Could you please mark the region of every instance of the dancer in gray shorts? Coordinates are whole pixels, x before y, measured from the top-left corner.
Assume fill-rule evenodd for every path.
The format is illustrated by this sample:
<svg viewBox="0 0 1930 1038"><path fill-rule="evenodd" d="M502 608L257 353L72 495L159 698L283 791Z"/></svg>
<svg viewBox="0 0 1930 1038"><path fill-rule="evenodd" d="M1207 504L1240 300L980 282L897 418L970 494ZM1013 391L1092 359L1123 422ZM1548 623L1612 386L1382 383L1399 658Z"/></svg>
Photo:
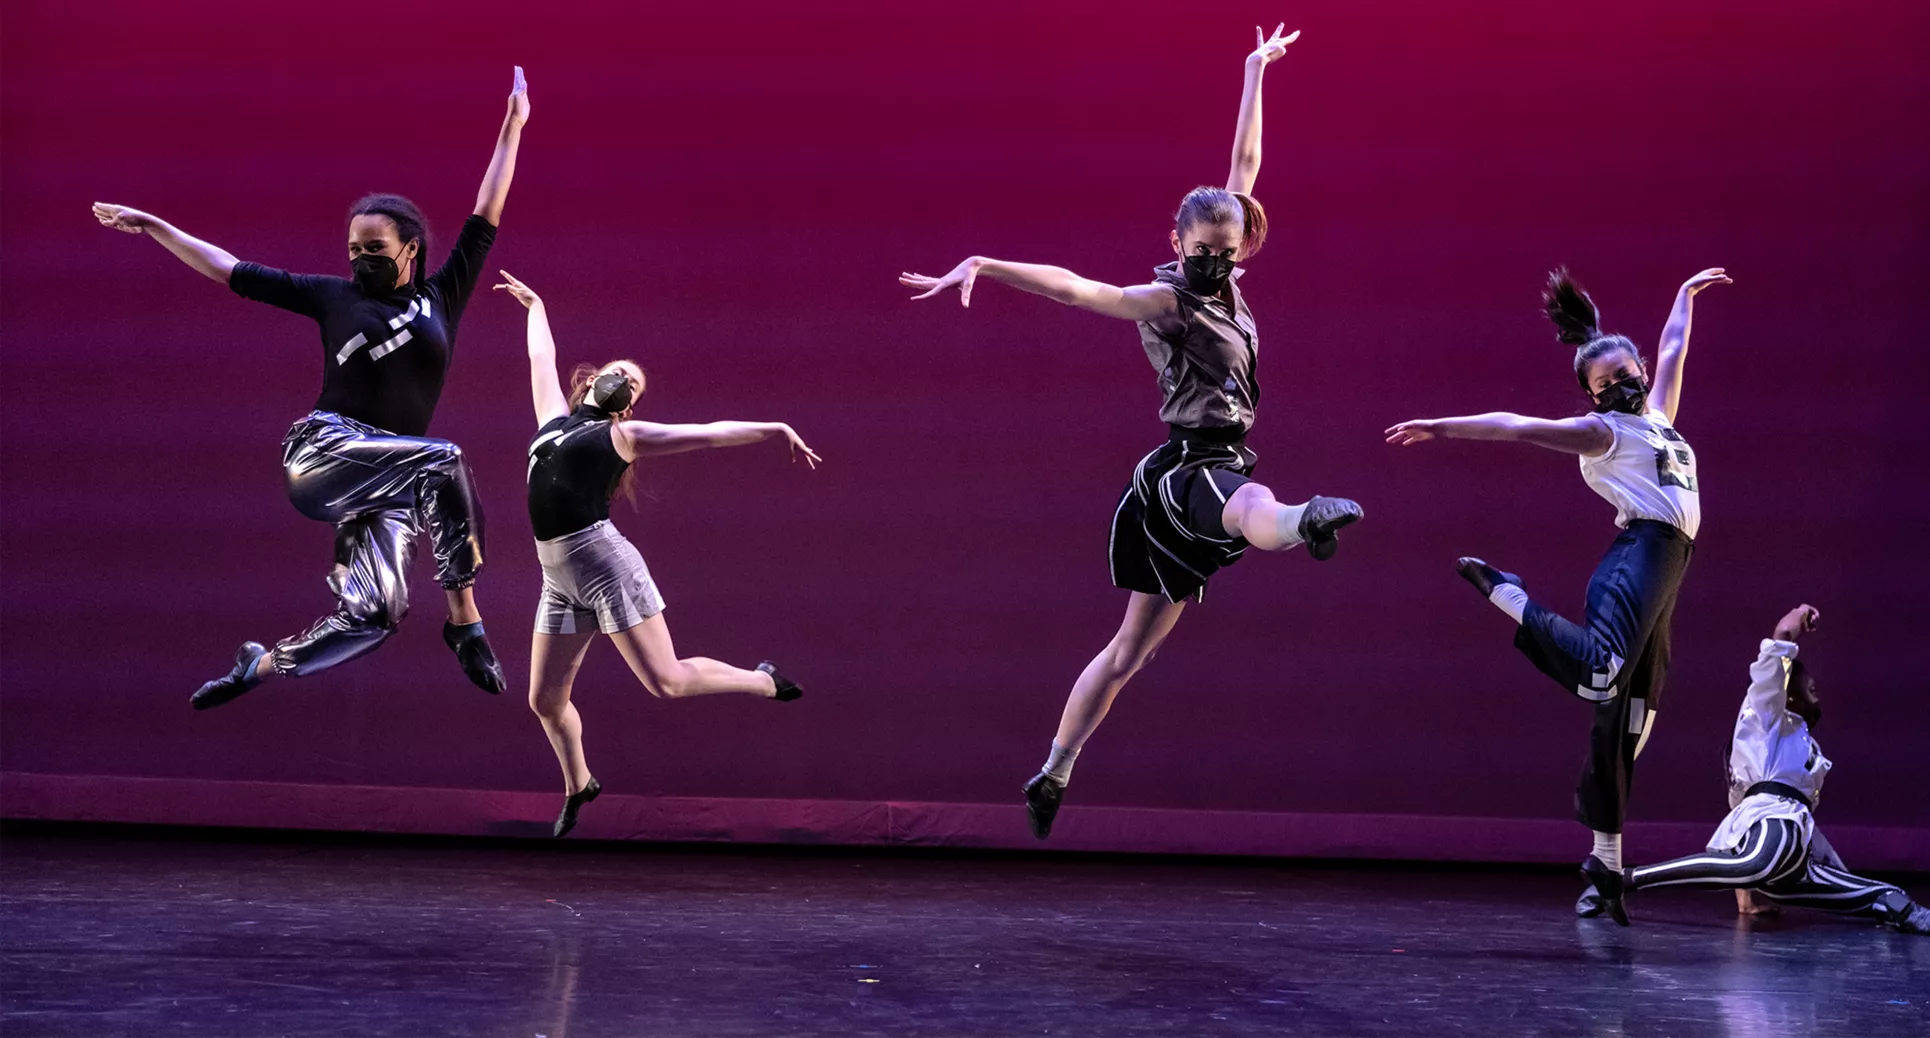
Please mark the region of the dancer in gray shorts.
<svg viewBox="0 0 1930 1038"><path fill-rule="evenodd" d="M528 343L533 401L540 427L529 448L528 503L544 577L532 645L529 703L547 732L564 774L566 801L552 832L560 838L575 826L578 810L602 791L585 762L580 715L570 701L573 679L596 633L608 634L645 688L661 699L720 693L742 693L780 700L796 700L804 691L767 661L748 671L705 657L678 658L662 614L665 605L639 553L609 522L609 501L614 494L630 494L631 463L640 457L752 443L780 436L814 468L820 459L787 424L730 421L674 426L630 419L633 403L644 390L644 372L630 360L575 368L567 397L558 378L553 340L542 299L505 271L500 285L529 309Z"/></svg>

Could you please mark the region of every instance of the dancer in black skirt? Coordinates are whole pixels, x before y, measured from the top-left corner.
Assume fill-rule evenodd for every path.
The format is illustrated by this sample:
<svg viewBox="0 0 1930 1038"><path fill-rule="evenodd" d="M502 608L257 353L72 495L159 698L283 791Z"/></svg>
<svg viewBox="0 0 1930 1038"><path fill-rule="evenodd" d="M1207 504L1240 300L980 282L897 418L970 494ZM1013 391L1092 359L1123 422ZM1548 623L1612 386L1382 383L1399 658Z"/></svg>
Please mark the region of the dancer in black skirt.
<svg viewBox="0 0 1930 1038"><path fill-rule="evenodd" d="M1388 443L1405 447L1437 438L1523 442L1577 456L1587 484L1617 508L1618 535L1589 581L1584 623L1574 623L1529 599L1519 578L1469 556L1457 560L1460 575L1518 624L1514 643L1534 665L1564 689L1595 706L1589 749L1575 797L1576 817L1594 833L1593 856L1619 869L1622 832L1634 763L1651 732L1670 661L1670 632L1676 597L1690 560L1701 517L1695 454L1674 426L1690 332L1693 297L1709 285L1731 283L1721 267L1699 272L1680 287L1660 344L1657 374L1651 384L1636 345L1623 335L1602 332L1593 299L1562 269L1551 274L1543 303L1562 343L1576 347L1573 371L1595 413L1555 421L1504 413L1405 422L1385 430ZM1575 905L1579 915L1599 915L1606 905L1592 886Z"/></svg>
<svg viewBox="0 0 1930 1038"><path fill-rule="evenodd" d="M1256 455L1244 445L1259 398L1256 325L1236 282L1243 273L1234 263L1258 253L1266 232L1265 212L1250 194L1261 160L1261 90L1264 71L1297 37L1280 26L1270 38L1256 28L1257 48L1248 56L1230 171L1225 188L1200 187L1184 196L1168 239L1178 259L1157 268L1149 284L1119 287L1086 279L1062 268L971 257L941 278L905 273L899 280L928 298L955 287L968 307L976 278L983 276L1099 314L1136 322L1163 395L1160 417L1169 427L1169 439L1140 460L1114 511L1109 552L1113 583L1131 593L1124 621L1108 646L1088 664L1072 690L1044 767L1022 787L1034 836L1048 837L1076 757L1123 687L1150 659L1176 622L1187 600L1201 598L1212 573L1238 560L1249 545L1275 552L1306 543L1314 559L1326 560L1337 551L1337 532L1363 515L1352 500L1316 496L1298 505L1281 504L1269 488L1250 479Z"/></svg>
<svg viewBox="0 0 1930 1038"><path fill-rule="evenodd" d="M222 705L272 677L309 675L373 651L394 633L408 610L406 573L418 534L429 533L449 611L442 635L472 682L494 695L506 682L485 635L472 587L483 562L482 514L468 464L455 443L425 437L454 354L457 326L493 241L514 172L521 131L530 113L522 70L517 67L505 117L471 217L464 224L445 263L427 274L427 224L414 204L399 195L369 194L350 210L348 251L353 278L297 274L244 261L143 211L96 202L93 214L105 226L155 239L189 266L244 296L304 315L320 325L324 386L313 411L293 425L282 443L289 498L303 515L335 526L335 564L327 580L338 607L302 634L283 639L272 650L252 641L242 644L230 673L204 684L190 699L195 710Z"/></svg>
<svg viewBox="0 0 1930 1038"><path fill-rule="evenodd" d="M639 458L784 439L794 459L800 454L813 469L821 458L785 423L724 421L701 424L662 424L631 419L634 403L644 392L644 373L629 360L576 367L567 396L559 379L554 342L543 300L523 283L504 272L498 285L528 308L528 345L532 398L539 427L529 447L528 505L544 580L532 640L529 703L545 728L565 778L565 802L552 831L559 838L575 827L580 807L599 796L602 788L586 767L580 714L571 699L575 674L599 631L610 638L645 688L662 699L736 692L790 702L804 691L767 661L748 671L707 657L678 658L662 613L666 606L639 552L610 522L609 502L614 494L628 494L633 462Z"/></svg>

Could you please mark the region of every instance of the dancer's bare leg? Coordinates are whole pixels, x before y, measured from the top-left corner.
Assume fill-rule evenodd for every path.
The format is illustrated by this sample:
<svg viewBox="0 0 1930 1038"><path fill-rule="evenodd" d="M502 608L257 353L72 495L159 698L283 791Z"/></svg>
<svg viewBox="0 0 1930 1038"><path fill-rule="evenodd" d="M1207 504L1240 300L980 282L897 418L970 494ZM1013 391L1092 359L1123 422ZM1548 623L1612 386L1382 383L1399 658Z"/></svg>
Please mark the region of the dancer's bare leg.
<svg viewBox="0 0 1930 1038"><path fill-rule="evenodd" d="M741 669L714 659L702 657L678 658L663 615L659 613L630 628L610 635L637 677L653 695L663 698L683 698L709 694L738 693L774 699L777 689L772 677L762 671Z"/></svg>
<svg viewBox="0 0 1930 1038"><path fill-rule="evenodd" d="M1123 622L1107 646L1086 667L1071 690L1054 743L1075 755L1103 720L1120 690L1152 657L1178 620L1185 603L1172 603L1157 595L1132 592Z"/></svg>
<svg viewBox="0 0 1930 1038"><path fill-rule="evenodd" d="M569 634L534 633L532 638L529 705L542 723L562 769L566 795L573 795L587 787L592 780L583 749L581 717L571 700L574 678L595 635L594 631Z"/></svg>

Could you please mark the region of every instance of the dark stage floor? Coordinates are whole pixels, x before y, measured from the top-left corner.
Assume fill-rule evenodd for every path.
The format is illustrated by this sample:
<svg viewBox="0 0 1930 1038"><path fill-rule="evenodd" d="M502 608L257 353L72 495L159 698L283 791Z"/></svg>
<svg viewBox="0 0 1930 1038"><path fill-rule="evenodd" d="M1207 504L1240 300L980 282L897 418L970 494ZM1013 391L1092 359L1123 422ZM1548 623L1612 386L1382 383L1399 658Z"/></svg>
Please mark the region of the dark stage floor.
<svg viewBox="0 0 1930 1038"><path fill-rule="evenodd" d="M1577 881L1550 871L1437 871L1371 866L672 849L616 845L519 845L10 827L0 840L5 1035L471 1035L570 1038L610 1035L1580 1035L1882 1036L1930 1034L1930 941L1805 913L1739 925L1726 895L1662 892L1641 901L1633 930L1569 915Z"/></svg>

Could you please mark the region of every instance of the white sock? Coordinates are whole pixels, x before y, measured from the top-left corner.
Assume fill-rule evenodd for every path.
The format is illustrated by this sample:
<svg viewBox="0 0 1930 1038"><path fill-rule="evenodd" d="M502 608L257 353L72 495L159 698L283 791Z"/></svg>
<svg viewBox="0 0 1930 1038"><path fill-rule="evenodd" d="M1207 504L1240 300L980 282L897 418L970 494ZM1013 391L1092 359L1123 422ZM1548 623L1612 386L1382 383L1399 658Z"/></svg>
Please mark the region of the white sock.
<svg viewBox="0 0 1930 1038"><path fill-rule="evenodd" d="M1276 517L1277 532L1283 543L1283 550L1304 542L1300 530L1300 525L1308 503L1303 503L1298 505L1281 505Z"/></svg>
<svg viewBox="0 0 1930 1038"><path fill-rule="evenodd" d="M1488 599L1498 608L1509 616L1518 624L1522 622L1525 608L1529 601L1524 589L1518 585L1502 583L1495 585Z"/></svg>
<svg viewBox="0 0 1930 1038"><path fill-rule="evenodd" d="M1069 777L1079 752L1077 749L1069 750L1062 747L1055 741L1052 745L1048 759L1041 770L1062 785L1069 783Z"/></svg>
<svg viewBox="0 0 1930 1038"><path fill-rule="evenodd" d="M1593 831L1593 855L1611 869L1618 870L1622 868L1621 852L1622 846L1622 835Z"/></svg>

